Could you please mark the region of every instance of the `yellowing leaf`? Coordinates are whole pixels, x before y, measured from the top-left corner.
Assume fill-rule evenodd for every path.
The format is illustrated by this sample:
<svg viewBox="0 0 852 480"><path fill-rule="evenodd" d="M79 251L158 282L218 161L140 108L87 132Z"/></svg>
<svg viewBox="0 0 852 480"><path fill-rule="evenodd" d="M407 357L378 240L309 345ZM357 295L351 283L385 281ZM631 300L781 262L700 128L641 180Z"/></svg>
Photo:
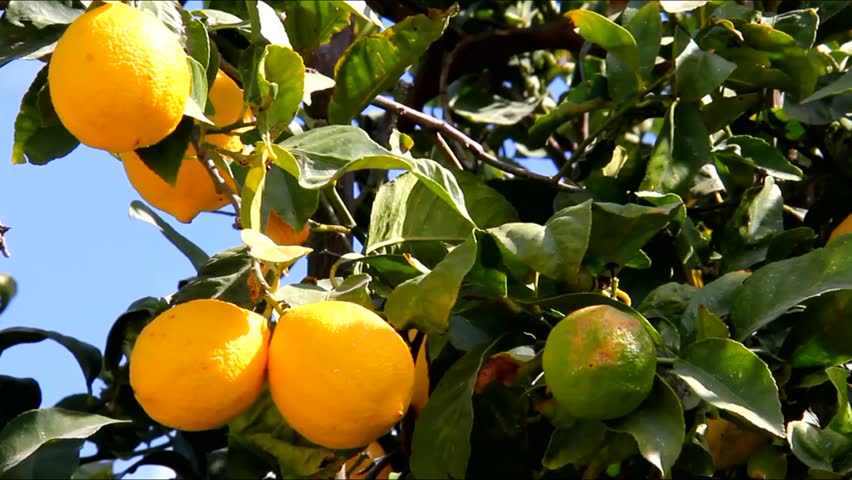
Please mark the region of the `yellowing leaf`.
<svg viewBox="0 0 852 480"><path fill-rule="evenodd" d="M300 258L312 252L311 248L293 245L281 246L259 231L252 229L243 229L241 232L241 239L249 248L249 254L253 257L259 260L283 265L286 267L292 264Z"/></svg>

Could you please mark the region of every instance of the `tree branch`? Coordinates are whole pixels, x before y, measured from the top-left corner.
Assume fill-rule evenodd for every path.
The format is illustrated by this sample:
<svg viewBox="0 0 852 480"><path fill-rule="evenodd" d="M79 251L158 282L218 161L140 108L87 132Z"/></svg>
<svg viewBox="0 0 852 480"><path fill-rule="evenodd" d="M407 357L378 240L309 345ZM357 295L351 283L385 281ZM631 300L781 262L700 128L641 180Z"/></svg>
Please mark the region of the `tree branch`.
<svg viewBox="0 0 852 480"><path fill-rule="evenodd" d="M236 216L235 225L240 229L240 223L239 218L241 207L241 198L227 183L219 170L216 166L215 161L207 154L205 142L203 141L201 129L195 128L192 135L191 141L195 149L198 160L205 166L207 171L214 183L218 192L227 196L235 211Z"/></svg>
<svg viewBox="0 0 852 480"><path fill-rule="evenodd" d="M464 170L463 166L459 160L453 152L450 146L443 137L437 130L435 133L436 142L444 154L453 165L459 170Z"/></svg>
<svg viewBox="0 0 852 480"><path fill-rule="evenodd" d="M459 130L445 122L385 97L378 96L371 102L376 106L385 110L394 112L413 121L422 126L437 131L458 142L476 154L476 156L484 162L500 170L519 176L544 181L552 181L550 177L532 172L524 168L503 161L485 151L481 144L476 142ZM579 191L583 189L575 184L560 182L555 183L561 188L573 191Z"/></svg>
<svg viewBox="0 0 852 480"><path fill-rule="evenodd" d="M0 221L0 252L4 257L8 258L10 257L10 253L7 246L5 236L5 234L12 228L1 223Z"/></svg>

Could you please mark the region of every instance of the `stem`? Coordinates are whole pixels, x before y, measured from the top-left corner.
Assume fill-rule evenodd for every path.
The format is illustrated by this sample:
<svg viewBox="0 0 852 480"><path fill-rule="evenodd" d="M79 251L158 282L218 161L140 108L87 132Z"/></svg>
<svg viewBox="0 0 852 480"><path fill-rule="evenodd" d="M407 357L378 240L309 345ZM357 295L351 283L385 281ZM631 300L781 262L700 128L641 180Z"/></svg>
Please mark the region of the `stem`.
<svg viewBox="0 0 852 480"><path fill-rule="evenodd" d="M251 30L252 36L253 41L258 41L261 37L261 24L256 0L246 0L246 5L251 26Z"/></svg>
<svg viewBox="0 0 852 480"><path fill-rule="evenodd" d="M5 236L5 234L12 228L1 223L0 221L0 252L4 257L8 258L10 257L10 253L7 246Z"/></svg>
<svg viewBox="0 0 852 480"><path fill-rule="evenodd" d="M341 225L330 225L319 223L309 219L308 222L312 232L327 233L337 233L346 235L351 234L351 229Z"/></svg>
<svg viewBox="0 0 852 480"><path fill-rule="evenodd" d="M552 181L550 177L532 172L524 168L507 163L485 151L482 145L478 143L451 125L434 117L413 109L386 97L378 96L373 99L372 104L382 109L395 112L402 117L407 117L422 126L437 131L458 142L468 149L474 152L479 159L497 169L519 176L542 181ZM583 191L582 187L574 184L570 184L557 181L557 186L566 190L575 191Z"/></svg>
<svg viewBox="0 0 852 480"><path fill-rule="evenodd" d="M456 168L460 170L464 170L464 168L459 160L455 155L449 145L442 136L439 132L435 132L436 142L444 154Z"/></svg>
<svg viewBox="0 0 852 480"><path fill-rule="evenodd" d="M205 133L203 125L201 129L194 129L191 141L195 149L198 160L202 162L216 187L217 191L227 196L230 202L235 209L237 226L239 227L239 214L241 207L241 198L226 182L220 171L216 166L215 161L207 154L205 142L201 141Z"/></svg>
<svg viewBox="0 0 852 480"><path fill-rule="evenodd" d="M339 217L342 217L343 222L345 222L344 226L350 229L355 228L357 224L348 209L336 188L333 186L323 190L324 193L332 208Z"/></svg>
<svg viewBox="0 0 852 480"><path fill-rule="evenodd" d="M256 126L256 122L237 121L237 122L221 127L207 127L207 133L210 134L231 133L235 130L248 127L252 127Z"/></svg>

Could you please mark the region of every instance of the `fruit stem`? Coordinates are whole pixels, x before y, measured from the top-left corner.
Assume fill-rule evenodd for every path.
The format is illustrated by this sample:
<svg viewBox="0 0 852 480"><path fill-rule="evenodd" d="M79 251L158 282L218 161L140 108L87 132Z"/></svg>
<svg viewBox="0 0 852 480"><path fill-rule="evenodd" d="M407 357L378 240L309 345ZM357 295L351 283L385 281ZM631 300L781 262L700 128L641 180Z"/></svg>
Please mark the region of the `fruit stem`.
<svg viewBox="0 0 852 480"><path fill-rule="evenodd" d="M205 142L200 140L206 134L205 127L193 128L193 132L191 137L191 141L196 151L198 160L205 166L207 171L214 183L218 192L227 196L236 213L235 224L238 228L241 228L239 217L241 206L241 198L226 182L216 165L216 161L207 154Z"/></svg>
<svg viewBox="0 0 852 480"><path fill-rule="evenodd" d="M344 226L348 229L356 228L357 224L344 202L336 188L337 187L332 186L323 190L326 197L336 214L340 217L345 224Z"/></svg>
<svg viewBox="0 0 852 480"><path fill-rule="evenodd" d="M309 219L308 223L310 226L312 232L327 233L338 233L342 234L347 235L351 234L351 229L341 225L332 225L322 224Z"/></svg>

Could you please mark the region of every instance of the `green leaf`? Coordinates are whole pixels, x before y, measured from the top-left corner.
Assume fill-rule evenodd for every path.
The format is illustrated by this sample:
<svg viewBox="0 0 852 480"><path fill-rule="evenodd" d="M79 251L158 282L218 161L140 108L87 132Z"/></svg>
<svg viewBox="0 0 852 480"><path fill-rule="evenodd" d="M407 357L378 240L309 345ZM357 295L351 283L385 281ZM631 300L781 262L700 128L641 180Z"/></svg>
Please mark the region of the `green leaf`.
<svg viewBox="0 0 852 480"><path fill-rule="evenodd" d="M450 313L456 301L462 280L472 267L476 259L477 245L475 236L471 235L465 242L456 247L428 273L416 277L401 284L389 295L385 304L385 314L397 330L405 330L413 326L430 335L444 333L448 330Z"/></svg>
<svg viewBox="0 0 852 480"><path fill-rule="evenodd" d="M409 16L382 32L369 35L358 40L349 47L339 59L335 67L335 78L336 84L328 110L329 122L335 124L348 124L375 96L393 86L408 67L417 61L426 50L443 32L449 17L445 12L431 17L424 15Z"/></svg>
<svg viewBox="0 0 852 480"><path fill-rule="evenodd" d="M18 58L39 58L52 52L55 43L64 32L70 22L83 13L83 9L72 8L63 2L33 1L9 1L0 20L0 67Z"/></svg>
<svg viewBox="0 0 852 480"><path fill-rule="evenodd" d="M563 124L586 113L591 112L606 106L609 102L606 98L607 94L608 82L601 75L594 75L587 83L580 83L569 90L557 107L542 115L538 116L528 132L528 145L534 147L543 146L547 138Z"/></svg>
<svg viewBox="0 0 852 480"><path fill-rule="evenodd" d="M722 247L723 259L722 271L728 271L748 268L764 259L768 249L768 245L772 238L783 231L783 199L781 190L775 183L772 177L766 177L762 187L753 187L744 193L740 203L725 227Z"/></svg>
<svg viewBox="0 0 852 480"><path fill-rule="evenodd" d="M707 129L708 133L713 134L728 126L745 113L750 110L758 104L761 97L759 93L748 93L734 96L715 98L708 104L703 107L703 119Z"/></svg>
<svg viewBox="0 0 852 480"><path fill-rule="evenodd" d="M136 149L135 152L145 164L149 168L170 185L175 185L180 168L189 146L194 123L193 118L185 115L174 131L156 144L145 148Z"/></svg>
<svg viewBox="0 0 852 480"><path fill-rule="evenodd" d="M334 34L349 26L350 10L344 2L321 0L298 0L283 2L282 8L286 15L284 22L289 38L295 49L300 50L314 49L328 42Z"/></svg>
<svg viewBox="0 0 852 480"><path fill-rule="evenodd" d="M12 163L21 164L28 162L37 165L44 165L52 160L66 156L78 146L80 142L65 128L54 111L50 99L47 81L48 66L44 66L39 72L22 98L20 109L15 121L14 142L12 150Z"/></svg>
<svg viewBox="0 0 852 480"><path fill-rule="evenodd" d="M333 79L318 73L306 71L304 81L304 92L302 101L307 105L311 105L312 101L312 93L329 89L335 86L335 82Z"/></svg>
<svg viewBox="0 0 852 480"><path fill-rule="evenodd" d="M244 246L229 249L218 253L200 268L198 275L186 281L173 296L172 301L175 304L183 303L191 300L211 298L233 303L244 308L252 308L254 304L251 299L251 295L248 280L252 273L254 259L248 253L248 248Z"/></svg>
<svg viewBox="0 0 852 480"><path fill-rule="evenodd" d="M682 13L694 10L708 3L708 0L660 0L660 4L665 11L669 13Z"/></svg>
<svg viewBox="0 0 852 480"><path fill-rule="evenodd" d="M260 26L260 35L272 45L292 48L287 32L283 23L277 12L265 2L261 1L248 1L246 5L256 4ZM251 18L251 13L248 17Z"/></svg>
<svg viewBox="0 0 852 480"><path fill-rule="evenodd" d="M749 459L747 465L747 473L749 478L758 479L766 479L787 478L787 455L775 447L767 444L760 447Z"/></svg>
<svg viewBox="0 0 852 480"><path fill-rule="evenodd" d="M611 203L596 203L592 204L592 223L587 252L583 261L593 272L604 272L610 264L623 267L639 253L639 249L649 241L661 230L666 227L681 210L683 206L682 202L668 204L657 207L650 207L633 204L622 205Z"/></svg>
<svg viewBox="0 0 852 480"><path fill-rule="evenodd" d="M584 37L587 41L598 44L616 56L624 62L635 72L639 72L639 51L636 40L629 31L594 11L577 9L570 11L566 15L579 30L579 34Z"/></svg>
<svg viewBox="0 0 852 480"><path fill-rule="evenodd" d="M285 130L297 112L303 97L305 69L301 56L288 47L277 45L267 45L258 63L258 73L257 80L260 97L259 106L255 109L258 119L258 125L262 132L270 132L272 138L277 138L279 134Z"/></svg>
<svg viewBox="0 0 852 480"><path fill-rule="evenodd" d="M852 439L830 428L823 429L801 420L796 420L788 423L787 428L787 441L794 456L800 461L812 469L817 469L829 472L834 472L834 462L852 451ZM839 475L827 478L843 478Z"/></svg>
<svg viewBox="0 0 852 480"><path fill-rule="evenodd" d="M809 298L837 290L852 289L852 235L839 237L824 247L798 257L769 264L755 272L736 292L731 311L731 319L737 339L744 339L760 328L765 326L782 315L790 308Z"/></svg>
<svg viewBox="0 0 852 480"><path fill-rule="evenodd" d="M714 53L704 51L679 27L675 35L686 37L682 40L686 46L677 56L675 60L675 74L677 93L682 101L697 101L716 90L730 75L738 66Z"/></svg>
<svg viewBox="0 0 852 480"><path fill-rule="evenodd" d="M365 251L371 252L388 245L404 241L423 240L464 241L470 234L474 226L449 206L413 174L405 173L380 187L372 206L368 238ZM513 206L501 195L470 173L457 171L452 173L464 195L465 204L475 224L481 228L494 227L517 219L517 214Z"/></svg>
<svg viewBox="0 0 852 480"><path fill-rule="evenodd" d="M509 223L487 230L501 246L524 263L544 275L557 280L570 280L576 276L580 268L582 259L589 246L590 227L592 222L591 201L587 201L579 205L562 209L555 213L543 226L532 223Z"/></svg>
<svg viewBox="0 0 852 480"><path fill-rule="evenodd" d="M44 408L26 412L13 419L0 432L0 474L4 473L28 457L43 445L51 441L65 439L84 439L95 433L103 426L118 423L126 423L126 421L113 419L97 415L66 410L59 408Z"/></svg>
<svg viewBox="0 0 852 480"><path fill-rule="evenodd" d="M605 64L607 83L607 91L610 98L617 103L624 103L638 96L640 88L640 81L636 71L626 62L612 52L608 52L605 59Z"/></svg>
<svg viewBox="0 0 852 480"><path fill-rule="evenodd" d="M847 379L849 375L849 371L844 368L838 367L832 367L825 370L827 375L837 392L837 411L835 415L826 427L848 436L852 435L852 407L850 407Z"/></svg>
<svg viewBox="0 0 852 480"><path fill-rule="evenodd" d="M91 395L91 385L100 373L102 360L100 351L96 347L76 339L51 331L26 327L13 327L0 330L0 355L7 349L18 344L37 343L47 339L53 340L67 349L75 358L80 366L85 378L88 391Z"/></svg>
<svg viewBox="0 0 852 480"><path fill-rule="evenodd" d="M605 424L599 421L578 419L570 426L556 428L551 435L546 451L542 460L542 465L549 470L557 470L568 465L584 463L598 451L604 441L607 429Z"/></svg>
<svg viewBox="0 0 852 480"><path fill-rule="evenodd" d="M841 290L821 295L807 302L807 308L796 321L786 341L792 351L789 357L793 368L829 367L846 363L852 359L852 329L847 321L852 311L852 290Z"/></svg>
<svg viewBox="0 0 852 480"><path fill-rule="evenodd" d="M698 314L696 319L695 340L700 341L709 338L730 338L730 332L727 326L722 319L709 309L702 304L698 310Z"/></svg>
<svg viewBox="0 0 852 480"><path fill-rule="evenodd" d="M737 290L750 275L748 271L734 271L726 274L705 285L692 296L680 320L680 324L683 329L682 336L689 338L698 333L700 322L717 323L707 318L701 319L701 309L703 308L719 317L727 316L730 312L733 296ZM721 334L721 326L713 327L713 331ZM712 326L705 323L704 328Z"/></svg>
<svg viewBox="0 0 852 480"><path fill-rule="evenodd" d="M207 71L205 67L194 58L188 56L187 60L189 64L191 72L191 91L183 112L185 116L197 119L213 126L213 122L204 114L207 101L208 94Z"/></svg>
<svg viewBox="0 0 852 480"><path fill-rule="evenodd" d="M645 177L642 182L639 189L667 193L675 193L686 199L689 186L702 166L709 160L710 146L709 137L698 104L693 102L675 102L667 114L648 163Z"/></svg>
<svg viewBox="0 0 852 480"><path fill-rule="evenodd" d="M736 135L727 138L714 149L717 157L723 160L733 160L757 168L763 169L769 175L782 180L800 181L803 177L803 172L797 167L788 161L777 149L773 147L764 139L747 135Z"/></svg>
<svg viewBox="0 0 852 480"><path fill-rule="evenodd" d="M804 49L808 49L812 47L815 41L820 19L815 9L809 8L805 9L788 11L774 16L767 17L763 17L763 21L767 23L774 28L786 33L796 40L799 46Z"/></svg>
<svg viewBox="0 0 852 480"><path fill-rule="evenodd" d="M541 98L532 95L522 99L514 100L503 97L485 88L477 82L459 80L450 85L448 93L449 97L449 106L455 114L472 122L477 123L500 125L514 125L535 111L541 102Z"/></svg>
<svg viewBox="0 0 852 480"><path fill-rule="evenodd" d="M79 439L64 439L49 442L42 445L34 452L25 459L1 475L0 479L18 479L69 478L78 467L80 460L80 454L84 441Z"/></svg>
<svg viewBox="0 0 852 480"><path fill-rule="evenodd" d="M740 415L755 426L779 437L784 437L784 418L781 411L778 389L769 367L754 353L741 344L733 340L718 338L709 338L686 346L675 361L673 372L686 382L699 397L718 408Z"/></svg>
<svg viewBox="0 0 852 480"><path fill-rule="evenodd" d="M278 478L299 478L312 477L329 478L334 476L334 472L327 471L330 467L339 470L340 465L334 451L311 443L295 431L280 414L272 399L268 389L264 388L258 399L245 411L228 424L229 430L228 439L229 449L245 450L249 453L258 454L263 458L271 457L278 464ZM233 478L232 474L238 473L232 471L228 478ZM252 463L256 465L259 463L256 458Z"/></svg>
<svg viewBox="0 0 852 480"><path fill-rule="evenodd" d="M12 277L6 274L0 274L0 314L6 309L17 292L17 284Z"/></svg>
<svg viewBox="0 0 852 480"><path fill-rule="evenodd" d="M241 206L239 214L240 221L242 228L254 228L258 229L262 226L265 219L261 217L262 211L262 202L264 191L267 170L265 163L254 163L249 168L244 181L241 193Z"/></svg>
<svg viewBox="0 0 852 480"><path fill-rule="evenodd" d="M427 159L413 159L394 154L374 142L363 129L352 126L341 126L337 125L312 129L304 133L289 138L278 144L300 159L297 163L300 185L305 188L312 189L324 188L348 171L366 169L402 169L410 171L430 189L466 219L473 222L465 205L464 196L453 175L438 163ZM281 167L290 171L293 166Z"/></svg>
<svg viewBox="0 0 852 480"><path fill-rule="evenodd" d="M631 15L625 26L637 43L640 71L642 77L648 81L659 52L662 38L662 21L660 13L660 5L656 2L648 2ZM629 7L624 14L630 13Z"/></svg>
<svg viewBox="0 0 852 480"><path fill-rule="evenodd" d="M821 88L800 102L805 104L831 96L852 92L852 70L849 70L835 81Z"/></svg>
<svg viewBox="0 0 852 480"><path fill-rule="evenodd" d="M295 229L299 231L303 228L307 221L315 212L319 204L319 192L315 190L307 190L299 186L298 179L274 164L267 170L265 185L263 189L261 218L266 221L269 210L274 211L284 220Z"/></svg>
<svg viewBox="0 0 852 480"><path fill-rule="evenodd" d="M0 407L0 428L17 415L29 410L39 408L42 401L42 394L40 386L38 382L31 378L19 378L6 375L0 375Z"/></svg>
<svg viewBox="0 0 852 480"><path fill-rule="evenodd" d="M169 308L169 304L161 298L149 297L144 297L132 303L114 322L108 334L103 356L103 367L106 373L115 375L120 365L123 356L129 357L136 339L146 325L157 316Z"/></svg>
<svg viewBox="0 0 852 480"><path fill-rule="evenodd" d="M413 435L410 462L412 473L418 478L466 478L468 463L471 453L471 435L473 427L473 405L472 398L480 369L493 354L530 343L531 338L526 335L518 337L501 337L489 345L481 345L468 352L449 367L431 394L429 401L420 413Z"/></svg>
<svg viewBox="0 0 852 480"><path fill-rule="evenodd" d="M372 280L371 276L366 274L355 274L348 277L334 287L329 280L320 280L316 285L310 284L292 284L281 287L274 295L275 299L284 301L292 307L307 304L331 300L346 301L360 305L373 311L374 307L368 286Z"/></svg>
<svg viewBox="0 0 852 480"><path fill-rule="evenodd" d="M259 231L254 229L244 228L240 232L241 239L249 248L249 253L252 257L265 262L278 264L281 268L287 268L299 259L312 252L312 249L298 245L278 245L271 239Z"/></svg>
<svg viewBox="0 0 852 480"><path fill-rule="evenodd" d="M151 209L140 201L137 200L130 203L129 216L153 225L159 229L163 236L188 258L197 272L201 266L208 261L209 257L203 250L178 232L159 216Z"/></svg>
<svg viewBox="0 0 852 480"><path fill-rule="evenodd" d="M628 433L633 436L637 443L643 457L657 468L664 478L671 478L671 469L680 454L685 437L685 425L683 408L677 394L658 376L655 380L653 388L650 394L637 409L625 417L610 423L609 426L612 430Z"/></svg>

